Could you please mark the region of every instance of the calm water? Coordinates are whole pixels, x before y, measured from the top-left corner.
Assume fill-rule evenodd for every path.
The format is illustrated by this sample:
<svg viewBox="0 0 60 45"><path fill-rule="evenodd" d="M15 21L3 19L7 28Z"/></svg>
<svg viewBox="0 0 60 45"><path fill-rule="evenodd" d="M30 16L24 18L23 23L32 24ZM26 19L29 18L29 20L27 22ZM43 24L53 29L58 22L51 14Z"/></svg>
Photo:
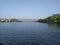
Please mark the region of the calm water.
<svg viewBox="0 0 60 45"><path fill-rule="evenodd" d="M2 45L60 45L60 25L54 24L38 23L39 22L22 22L18 23L0 23L0 42L4 44Z"/></svg>

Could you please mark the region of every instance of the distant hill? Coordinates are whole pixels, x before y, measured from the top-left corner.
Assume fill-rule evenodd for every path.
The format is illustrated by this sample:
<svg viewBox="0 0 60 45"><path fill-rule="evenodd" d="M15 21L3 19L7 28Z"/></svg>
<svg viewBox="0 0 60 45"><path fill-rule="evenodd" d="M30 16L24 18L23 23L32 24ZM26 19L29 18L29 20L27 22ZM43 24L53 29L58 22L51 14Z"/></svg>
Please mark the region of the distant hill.
<svg viewBox="0 0 60 45"><path fill-rule="evenodd" d="M21 22L21 20L17 19L12 18L14 19L8 19L4 18L6 19L2 18L4 19L0 18L0 22Z"/></svg>
<svg viewBox="0 0 60 45"><path fill-rule="evenodd" d="M37 20L35 19L18 19L14 18L10 19L4 18L0 18L0 22L33 22Z"/></svg>
<svg viewBox="0 0 60 45"><path fill-rule="evenodd" d="M20 19L24 22L32 22L36 21L36 19Z"/></svg>
<svg viewBox="0 0 60 45"><path fill-rule="evenodd" d="M53 15L48 17L44 19L39 19L38 22L50 23L60 23L60 14L55 14Z"/></svg>

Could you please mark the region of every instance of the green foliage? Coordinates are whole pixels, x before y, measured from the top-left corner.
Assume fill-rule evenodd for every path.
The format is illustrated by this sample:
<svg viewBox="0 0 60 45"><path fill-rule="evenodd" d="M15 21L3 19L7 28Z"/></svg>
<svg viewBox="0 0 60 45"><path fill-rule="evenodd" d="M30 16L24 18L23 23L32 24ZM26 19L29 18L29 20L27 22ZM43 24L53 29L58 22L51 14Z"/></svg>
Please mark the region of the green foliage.
<svg viewBox="0 0 60 45"><path fill-rule="evenodd" d="M52 16L50 16L45 19L41 19L43 20L40 19L37 21L42 22L47 22L52 23L50 22L55 23L60 23L60 14L55 14Z"/></svg>
<svg viewBox="0 0 60 45"><path fill-rule="evenodd" d="M36 22L44 22L42 23L46 22L46 19L40 19Z"/></svg>

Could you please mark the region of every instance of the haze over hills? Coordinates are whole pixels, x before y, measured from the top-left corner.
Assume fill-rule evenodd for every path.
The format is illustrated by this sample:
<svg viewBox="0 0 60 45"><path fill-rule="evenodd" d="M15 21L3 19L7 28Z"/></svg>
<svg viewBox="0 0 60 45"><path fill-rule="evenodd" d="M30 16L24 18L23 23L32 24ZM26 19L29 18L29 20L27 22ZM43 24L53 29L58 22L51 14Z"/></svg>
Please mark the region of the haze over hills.
<svg viewBox="0 0 60 45"><path fill-rule="evenodd" d="M0 22L6 22L6 21L10 22L8 21L15 20L13 21L18 20L24 22L31 22L32 21L33 22L37 20L38 19L23 19L11 18L0 18Z"/></svg>
<svg viewBox="0 0 60 45"><path fill-rule="evenodd" d="M22 20L24 22L31 22L32 21L33 22L37 20L38 19L19 19Z"/></svg>

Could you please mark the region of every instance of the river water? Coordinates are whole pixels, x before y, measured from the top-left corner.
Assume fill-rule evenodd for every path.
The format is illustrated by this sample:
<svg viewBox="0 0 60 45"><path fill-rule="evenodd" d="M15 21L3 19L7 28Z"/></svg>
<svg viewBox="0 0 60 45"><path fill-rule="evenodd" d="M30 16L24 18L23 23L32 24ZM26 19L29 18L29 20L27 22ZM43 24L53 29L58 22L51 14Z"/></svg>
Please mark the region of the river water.
<svg viewBox="0 0 60 45"><path fill-rule="evenodd" d="M60 25L58 24L49 24L45 23L33 22L13 22L11 23L0 23L0 43L2 43L4 45L60 45Z"/></svg>

